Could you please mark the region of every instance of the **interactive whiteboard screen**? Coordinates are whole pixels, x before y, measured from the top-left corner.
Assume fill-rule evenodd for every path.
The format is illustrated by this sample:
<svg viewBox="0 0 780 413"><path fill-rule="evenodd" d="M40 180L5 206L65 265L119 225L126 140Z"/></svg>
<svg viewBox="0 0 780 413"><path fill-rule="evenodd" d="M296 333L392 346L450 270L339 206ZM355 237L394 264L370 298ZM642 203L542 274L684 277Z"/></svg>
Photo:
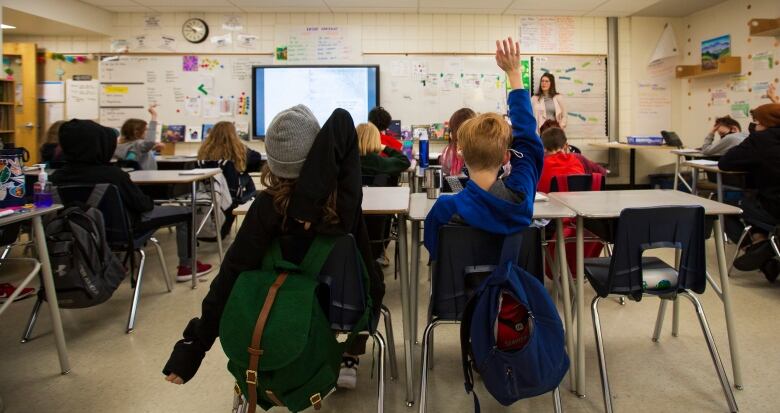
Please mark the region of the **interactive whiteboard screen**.
<svg viewBox="0 0 780 413"><path fill-rule="evenodd" d="M283 110L298 104L303 104L310 108L321 125L326 121L334 109L342 108L350 112L356 125L367 121L369 111L379 104L379 66L261 66L253 68L253 102L254 136L264 137L268 126L276 115Z"/></svg>

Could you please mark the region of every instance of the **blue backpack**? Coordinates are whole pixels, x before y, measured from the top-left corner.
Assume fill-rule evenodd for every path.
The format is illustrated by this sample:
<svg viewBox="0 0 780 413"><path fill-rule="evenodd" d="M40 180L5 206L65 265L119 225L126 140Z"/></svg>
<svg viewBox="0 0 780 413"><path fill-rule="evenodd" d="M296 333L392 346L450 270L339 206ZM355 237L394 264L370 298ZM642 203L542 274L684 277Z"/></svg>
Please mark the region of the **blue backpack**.
<svg viewBox="0 0 780 413"><path fill-rule="evenodd" d="M563 326L553 301L540 281L517 265L516 258L522 242L522 233L506 236L503 245L499 264L480 284L468 302L463 314L460 333L463 368L466 392L474 394L475 412L481 411L475 390L472 366L481 376L485 386L492 396L503 405L507 406L521 399L533 397L555 390L567 373L569 366L569 359L565 351ZM528 313L527 325L530 330L527 342L519 349L512 351L503 351L498 348L496 340L502 297L505 293L511 295Z"/></svg>

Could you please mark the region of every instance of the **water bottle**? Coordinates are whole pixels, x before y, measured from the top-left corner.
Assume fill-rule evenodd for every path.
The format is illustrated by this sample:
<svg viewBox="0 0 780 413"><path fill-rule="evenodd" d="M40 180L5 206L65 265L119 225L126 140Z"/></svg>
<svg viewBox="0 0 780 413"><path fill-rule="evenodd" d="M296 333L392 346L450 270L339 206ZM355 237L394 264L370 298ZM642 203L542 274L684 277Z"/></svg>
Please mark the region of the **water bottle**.
<svg viewBox="0 0 780 413"><path fill-rule="evenodd" d="M46 164L39 164L37 165L40 169L40 173L38 175L38 180L34 185L34 205L38 208L46 208L52 206L53 202L52 193L52 187L50 182L48 182L48 175L45 170Z"/></svg>
<svg viewBox="0 0 780 413"><path fill-rule="evenodd" d="M422 168L427 168L429 164L429 137L427 131L425 131L420 134L419 141L419 166Z"/></svg>

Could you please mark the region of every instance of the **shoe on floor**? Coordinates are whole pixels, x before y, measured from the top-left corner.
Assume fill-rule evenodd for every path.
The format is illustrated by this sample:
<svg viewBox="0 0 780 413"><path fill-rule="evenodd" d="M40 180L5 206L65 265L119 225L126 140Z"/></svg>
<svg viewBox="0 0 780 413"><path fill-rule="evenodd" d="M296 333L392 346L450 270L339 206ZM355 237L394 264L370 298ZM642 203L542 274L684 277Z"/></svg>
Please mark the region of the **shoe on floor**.
<svg viewBox="0 0 780 413"><path fill-rule="evenodd" d="M192 271L190 266L185 266L179 265L178 270L177 276L176 278L177 282L181 282L190 281L192 278ZM197 277L201 277L209 273L213 269L212 265L203 263L197 260Z"/></svg>
<svg viewBox="0 0 780 413"><path fill-rule="evenodd" d="M765 263L761 265L760 269L762 273L763 273L765 277L770 283L774 283L780 275L780 262L776 259L768 259Z"/></svg>
<svg viewBox="0 0 780 413"><path fill-rule="evenodd" d="M2 283L0 286L0 303L5 303L16 290L16 287L9 283ZM27 287L23 288L19 295L18 295L14 301L18 301L22 299L26 298L36 293L36 289L34 288Z"/></svg>
<svg viewBox="0 0 780 413"><path fill-rule="evenodd" d="M337 387L343 389L355 389L357 382L357 367L359 364L359 359L352 357L345 356L343 358L337 382Z"/></svg>
<svg viewBox="0 0 780 413"><path fill-rule="evenodd" d="M768 240L761 241L748 247L744 254L737 258L734 262L734 267L742 271L751 271L758 270L761 266L763 264L774 256L774 252Z"/></svg>

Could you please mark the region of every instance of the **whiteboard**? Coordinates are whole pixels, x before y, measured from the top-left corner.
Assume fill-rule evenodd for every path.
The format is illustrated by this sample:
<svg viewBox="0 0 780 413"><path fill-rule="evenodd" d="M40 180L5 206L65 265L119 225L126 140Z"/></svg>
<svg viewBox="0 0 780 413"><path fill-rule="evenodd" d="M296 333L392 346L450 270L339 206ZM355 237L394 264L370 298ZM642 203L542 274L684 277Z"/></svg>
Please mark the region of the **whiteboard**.
<svg viewBox="0 0 780 413"><path fill-rule="evenodd" d="M186 125L188 137L194 131L201 133L203 124L213 124L219 121L233 121L239 124L249 124L251 112L252 65L270 65L272 56L234 55L177 55L139 56L114 56L101 60L99 67L99 76L102 84L134 83L123 105L116 105L117 96L110 97L111 104L106 101L109 97L101 87L100 104L100 122L108 126L118 127L129 117L148 119L147 107L152 104L158 104L159 123L169 125Z"/></svg>
<svg viewBox="0 0 780 413"><path fill-rule="evenodd" d="M202 130L202 125L224 120L248 124L251 117L252 66L273 64L272 55L160 55L156 56L130 55L101 60L99 71L100 81L105 83L138 82L143 83L144 106L157 102L160 124L187 125L188 133ZM376 64L380 66L379 103L391 113L393 119L400 119L404 130L415 124L443 123L460 107L469 107L478 112L506 112L506 79L492 55L464 56L424 55L363 55L361 59L350 64ZM605 137L606 107L606 70L604 57L562 56L534 56L535 61L542 57L553 70L573 62L581 66L589 60L591 69L578 69L577 75L594 84L588 93L574 87L561 80L558 90L567 95L567 111L582 114L586 120L581 122L570 114L568 132L571 137ZM101 99L100 121L116 123L125 115L148 117L144 110L107 108ZM537 82L539 65L534 64L532 81ZM582 99L568 95L576 93L586 95Z"/></svg>
<svg viewBox="0 0 780 413"><path fill-rule="evenodd" d="M566 136L573 138L601 138L606 137L607 119L607 81L606 58L602 56L534 56L532 60L533 81L536 85L542 74L549 72L555 76L557 92L563 95L563 102L567 116Z"/></svg>

